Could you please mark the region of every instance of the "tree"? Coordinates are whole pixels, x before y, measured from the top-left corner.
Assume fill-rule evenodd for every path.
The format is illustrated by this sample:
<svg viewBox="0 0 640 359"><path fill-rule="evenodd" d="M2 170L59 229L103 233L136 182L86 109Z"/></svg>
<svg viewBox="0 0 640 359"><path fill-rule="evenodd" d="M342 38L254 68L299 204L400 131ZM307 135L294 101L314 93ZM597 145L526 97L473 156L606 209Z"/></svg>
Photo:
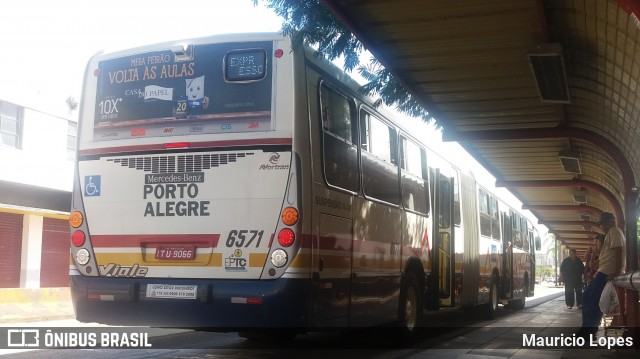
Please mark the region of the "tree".
<svg viewBox="0 0 640 359"><path fill-rule="evenodd" d="M541 251L546 259L552 258L554 263L551 267L544 265L540 266L536 266L536 275L539 276L540 280L544 280L548 276L553 276L557 279L557 273L554 274L554 271L557 271L558 264L558 260L559 242L555 237L553 233L547 232L542 242L542 246ZM548 263L548 260L545 260L545 263Z"/></svg>
<svg viewBox="0 0 640 359"><path fill-rule="evenodd" d="M541 264L540 264L536 266L536 273L538 274L540 282L543 282L546 278L551 276L553 275L553 271L551 267L547 265Z"/></svg>
<svg viewBox="0 0 640 359"><path fill-rule="evenodd" d="M376 107L382 103L410 116L420 118L426 122L435 121L413 96L409 94L399 81L377 60L373 58L366 64L361 64L360 55L364 49L363 44L347 29L333 15L320 0L261 0L270 8L283 19L282 34L292 38L292 45L294 49L307 45L316 48L316 56L323 56L330 60L344 57L344 70L350 72L356 69L367 82L360 90L364 94L379 98L375 102ZM253 0L255 6L259 0Z"/></svg>
<svg viewBox="0 0 640 359"><path fill-rule="evenodd" d="M65 101L66 101L67 106L70 113L78 108L79 103L78 102L73 96L69 96Z"/></svg>

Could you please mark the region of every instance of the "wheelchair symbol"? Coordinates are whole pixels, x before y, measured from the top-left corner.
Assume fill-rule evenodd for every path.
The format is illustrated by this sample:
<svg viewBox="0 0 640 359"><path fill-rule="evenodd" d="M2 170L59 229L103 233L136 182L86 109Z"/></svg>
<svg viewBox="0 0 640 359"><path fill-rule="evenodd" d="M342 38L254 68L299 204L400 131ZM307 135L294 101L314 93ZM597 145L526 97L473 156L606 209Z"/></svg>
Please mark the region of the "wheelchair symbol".
<svg viewBox="0 0 640 359"><path fill-rule="evenodd" d="M100 176L85 176L85 185L84 192L85 196L100 196L101 178Z"/></svg>

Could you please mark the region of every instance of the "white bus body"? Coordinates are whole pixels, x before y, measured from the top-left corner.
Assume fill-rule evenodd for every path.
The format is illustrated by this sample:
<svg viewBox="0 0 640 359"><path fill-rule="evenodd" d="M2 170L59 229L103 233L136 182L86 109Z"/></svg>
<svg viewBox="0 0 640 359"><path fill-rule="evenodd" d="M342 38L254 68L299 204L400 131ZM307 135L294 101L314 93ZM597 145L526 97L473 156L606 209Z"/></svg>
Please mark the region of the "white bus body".
<svg viewBox="0 0 640 359"><path fill-rule="evenodd" d="M292 51L289 40L273 33L218 36L156 45L92 57L87 67L80 113L78 156L71 217L72 235L71 290L78 320L116 324L192 327L225 330L278 327L297 328L302 331L326 328L370 326L397 320L411 332L419 322L423 310L488 304L490 313L499 302L521 301L533 291L531 262L510 248L504 239L484 236L479 196L480 188L472 176L432 153L426 145L357 93L358 85L329 62L316 58L310 49ZM496 224L504 233L503 222L517 213L501 203Z"/></svg>

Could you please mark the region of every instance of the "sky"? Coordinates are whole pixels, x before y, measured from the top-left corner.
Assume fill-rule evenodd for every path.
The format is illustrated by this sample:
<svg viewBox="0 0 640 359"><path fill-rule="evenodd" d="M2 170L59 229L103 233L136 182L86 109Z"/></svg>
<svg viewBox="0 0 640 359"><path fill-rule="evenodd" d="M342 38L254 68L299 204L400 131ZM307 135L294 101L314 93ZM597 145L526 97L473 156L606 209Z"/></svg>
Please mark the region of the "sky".
<svg viewBox="0 0 640 359"><path fill-rule="evenodd" d="M224 33L247 32L277 32L280 28L282 20L260 2L259 7L254 7L253 0L195 0L183 1L151 0L1 0L0 5L0 98L54 114L65 114L66 106L65 99L71 96L80 101L83 71L90 58L98 51L108 52L161 42L192 38Z"/></svg>
<svg viewBox="0 0 640 359"><path fill-rule="evenodd" d="M82 79L86 65L91 57L99 51L109 52L156 43L226 33L251 32L278 32L283 21L260 1L257 7L253 5L253 0L191 0L185 1L147 0L0 0L0 99L63 117L69 116L65 100L70 96L81 101ZM440 134L414 119L410 119L411 127L429 134L434 140L424 142L437 144L440 153L457 154L454 163L470 163L472 158L455 143L440 144ZM474 164L475 170L483 184L492 185L496 180L478 165ZM507 195L507 191L498 188L497 193ZM519 209L519 201L512 199L512 203Z"/></svg>

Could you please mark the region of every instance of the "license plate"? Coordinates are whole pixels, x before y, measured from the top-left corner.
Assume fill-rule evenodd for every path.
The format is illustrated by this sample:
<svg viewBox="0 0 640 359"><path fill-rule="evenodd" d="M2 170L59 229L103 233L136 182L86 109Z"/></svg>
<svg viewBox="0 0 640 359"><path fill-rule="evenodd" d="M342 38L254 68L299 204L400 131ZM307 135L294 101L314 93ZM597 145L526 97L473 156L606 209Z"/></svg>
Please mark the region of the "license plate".
<svg viewBox="0 0 640 359"><path fill-rule="evenodd" d="M155 255L155 259L160 260L191 260L195 259L196 249L195 245L174 245L170 246L161 246L156 249Z"/></svg>
<svg viewBox="0 0 640 359"><path fill-rule="evenodd" d="M147 284L146 294L147 298L157 298L180 299L197 299L197 285L179 285L157 284Z"/></svg>

